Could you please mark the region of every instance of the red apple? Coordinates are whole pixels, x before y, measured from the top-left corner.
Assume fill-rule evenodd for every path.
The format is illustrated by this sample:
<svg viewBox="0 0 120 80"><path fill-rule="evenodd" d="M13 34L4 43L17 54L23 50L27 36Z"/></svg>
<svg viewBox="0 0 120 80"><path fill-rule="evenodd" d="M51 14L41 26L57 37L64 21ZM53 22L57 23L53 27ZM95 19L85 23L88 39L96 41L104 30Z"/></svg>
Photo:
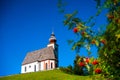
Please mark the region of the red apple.
<svg viewBox="0 0 120 80"><path fill-rule="evenodd" d="M77 33L78 32L78 28L76 26L73 30L74 33Z"/></svg>
<svg viewBox="0 0 120 80"><path fill-rule="evenodd" d="M88 64L90 60L88 59L90 58L86 58L86 61Z"/></svg>
<svg viewBox="0 0 120 80"><path fill-rule="evenodd" d="M95 71L95 73L99 74L103 71L99 68L96 68Z"/></svg>
<svg viewBox="0 0 120 80"><path fill-rule="evenodd" d="M84 62L80 62L79 64L81 67L85 66Z"/></svg>

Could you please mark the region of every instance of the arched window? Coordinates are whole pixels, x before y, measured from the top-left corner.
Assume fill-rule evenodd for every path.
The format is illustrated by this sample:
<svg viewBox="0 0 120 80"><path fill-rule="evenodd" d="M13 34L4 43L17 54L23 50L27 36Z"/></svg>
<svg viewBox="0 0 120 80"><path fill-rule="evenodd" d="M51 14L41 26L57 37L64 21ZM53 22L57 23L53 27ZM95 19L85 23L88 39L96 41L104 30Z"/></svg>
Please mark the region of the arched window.
<svg viewBox="0 0 120 80"><path fill-rule="evenodd" d="M25 67L25 73L27 70L26 65Z"/></svg>
<svg viewBox="0 0 120 80"><path fill-rule="evenodd" d="M47 71L47 67L48 67L46 62L46 69Z"/></svg>
<svg viewBox="0 0 120 80"><path fill-rule="evenodd" d="M51 70L53 67L53 63L51 63Z"/></svg>

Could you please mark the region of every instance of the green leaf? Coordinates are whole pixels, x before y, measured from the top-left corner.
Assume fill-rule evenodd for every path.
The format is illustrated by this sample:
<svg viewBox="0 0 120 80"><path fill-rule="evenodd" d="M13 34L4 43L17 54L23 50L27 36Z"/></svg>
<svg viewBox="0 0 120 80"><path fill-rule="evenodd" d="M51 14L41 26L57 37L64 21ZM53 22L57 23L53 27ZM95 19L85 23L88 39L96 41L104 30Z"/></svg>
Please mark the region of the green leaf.
<svg viewBox="0 0 120 80"><path fill-rule="evenodd" d="M77 46L75 42L72 47L72 50L75 50Z"/></svg>
<svg viewBox="0 0 120 80"><path fill-rule="evenodd" d="M74 41L75 40L67 40L68 44L72 44Z"/></svg>
<svg viewBox="0 0 120 80"><path fill-rule="evenodd" d="M78 18L73 18L72 21L76 23L79 23L81 20Z"/></svg>
<svg viewBox="0 0 120 80"><path fill-rule="evenodd" d="M101 0L93 0L96 1L97 5L97 8L102 5L100 4L101 2Z"/></svg>
<svg viewBox="0 0 120 80"><path fill-rule="evenodd" d="M118 40L120 38L120 34L118 34L114 35L117 37Z"/></svg>
<svg viewBox="0 0 120 80"><path fill-rule="evenodd" d="M96 39L95 43L98 48L99 44L99 43Z"/></svg>
<svg viewBox="0 0 120 80"><path fill-rule="evenodd" d="M73 29L74 25L75 24L71 22L67 25L69 25L68 27L68 31L69 30Z"/></svg>
<svg viewBox="0 0 120 80"><path fill-rule="evenodd" d="M71 18L72 16L72 14L65 14L65 18Z"/></svg>
<svg viewBox="0 0 120 80"><path fill-rule="evenodd" d="M65 20L63 21L64 25L66 25L70 22L67 20Z"/></svg>

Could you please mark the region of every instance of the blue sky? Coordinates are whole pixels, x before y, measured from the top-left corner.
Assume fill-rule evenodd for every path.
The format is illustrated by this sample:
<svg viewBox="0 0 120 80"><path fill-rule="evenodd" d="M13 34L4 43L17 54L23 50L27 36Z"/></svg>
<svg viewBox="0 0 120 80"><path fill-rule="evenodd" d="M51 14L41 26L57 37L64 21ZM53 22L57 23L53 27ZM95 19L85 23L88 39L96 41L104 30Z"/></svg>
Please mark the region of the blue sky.
<svg viewBox="0 0 120 80"><path fill-rule="evenodd" d="M54 28L54 32L57 39L57 43L59 44L59 65L62 66L68 66L70 63L72 66L75 56L75 51L71 51L71 47L72 46L68 45L67 40L70 39L75 38L75 36L73 32L67 30L67 27L64 27L63 22L64 18L63 14L59 13L57 6L57 4L58 0L0 0L0 76L4 76L13 74L17 74L20 73L21 65L23 60L27 53L32 51L40 49L46 47L49 42L48 40L52 31L53 27ZM62 0L69 3L66 4L68 4L65 9L66 11L66 13L72 13L75 9L79 10L79 15L77 15L83 19L83 20L87 20L88 17L95 14L96 10L95 5L96 7L94 0ZM98 26L105 23L105 14L103 13L104 14L100 15L96 21L97 22L96 26ZM88 54L86 52L83 48L82 50L80 55L85 56ZM95 56L96 50L92 49L94 57ZM96 27L95 30L97 30Z"/></svg>

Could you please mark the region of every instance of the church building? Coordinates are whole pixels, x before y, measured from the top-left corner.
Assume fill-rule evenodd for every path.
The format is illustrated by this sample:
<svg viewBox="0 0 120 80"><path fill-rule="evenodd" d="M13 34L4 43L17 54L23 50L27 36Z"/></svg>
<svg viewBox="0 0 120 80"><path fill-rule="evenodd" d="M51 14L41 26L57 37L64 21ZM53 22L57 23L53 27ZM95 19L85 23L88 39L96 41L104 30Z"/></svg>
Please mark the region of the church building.
<svg viewBox="0 0 120 80"><path fill-rule="evenodd" d="M54 69L58 67L58 44L55 42L57 41L55 36L53 32L52 33L49 39L49 43L46 48L40 49L41 50L36 50L32 52L29 52L24 59L22 63L21 69L21 73L35 72L38 71L50 70Z"/></svg>

